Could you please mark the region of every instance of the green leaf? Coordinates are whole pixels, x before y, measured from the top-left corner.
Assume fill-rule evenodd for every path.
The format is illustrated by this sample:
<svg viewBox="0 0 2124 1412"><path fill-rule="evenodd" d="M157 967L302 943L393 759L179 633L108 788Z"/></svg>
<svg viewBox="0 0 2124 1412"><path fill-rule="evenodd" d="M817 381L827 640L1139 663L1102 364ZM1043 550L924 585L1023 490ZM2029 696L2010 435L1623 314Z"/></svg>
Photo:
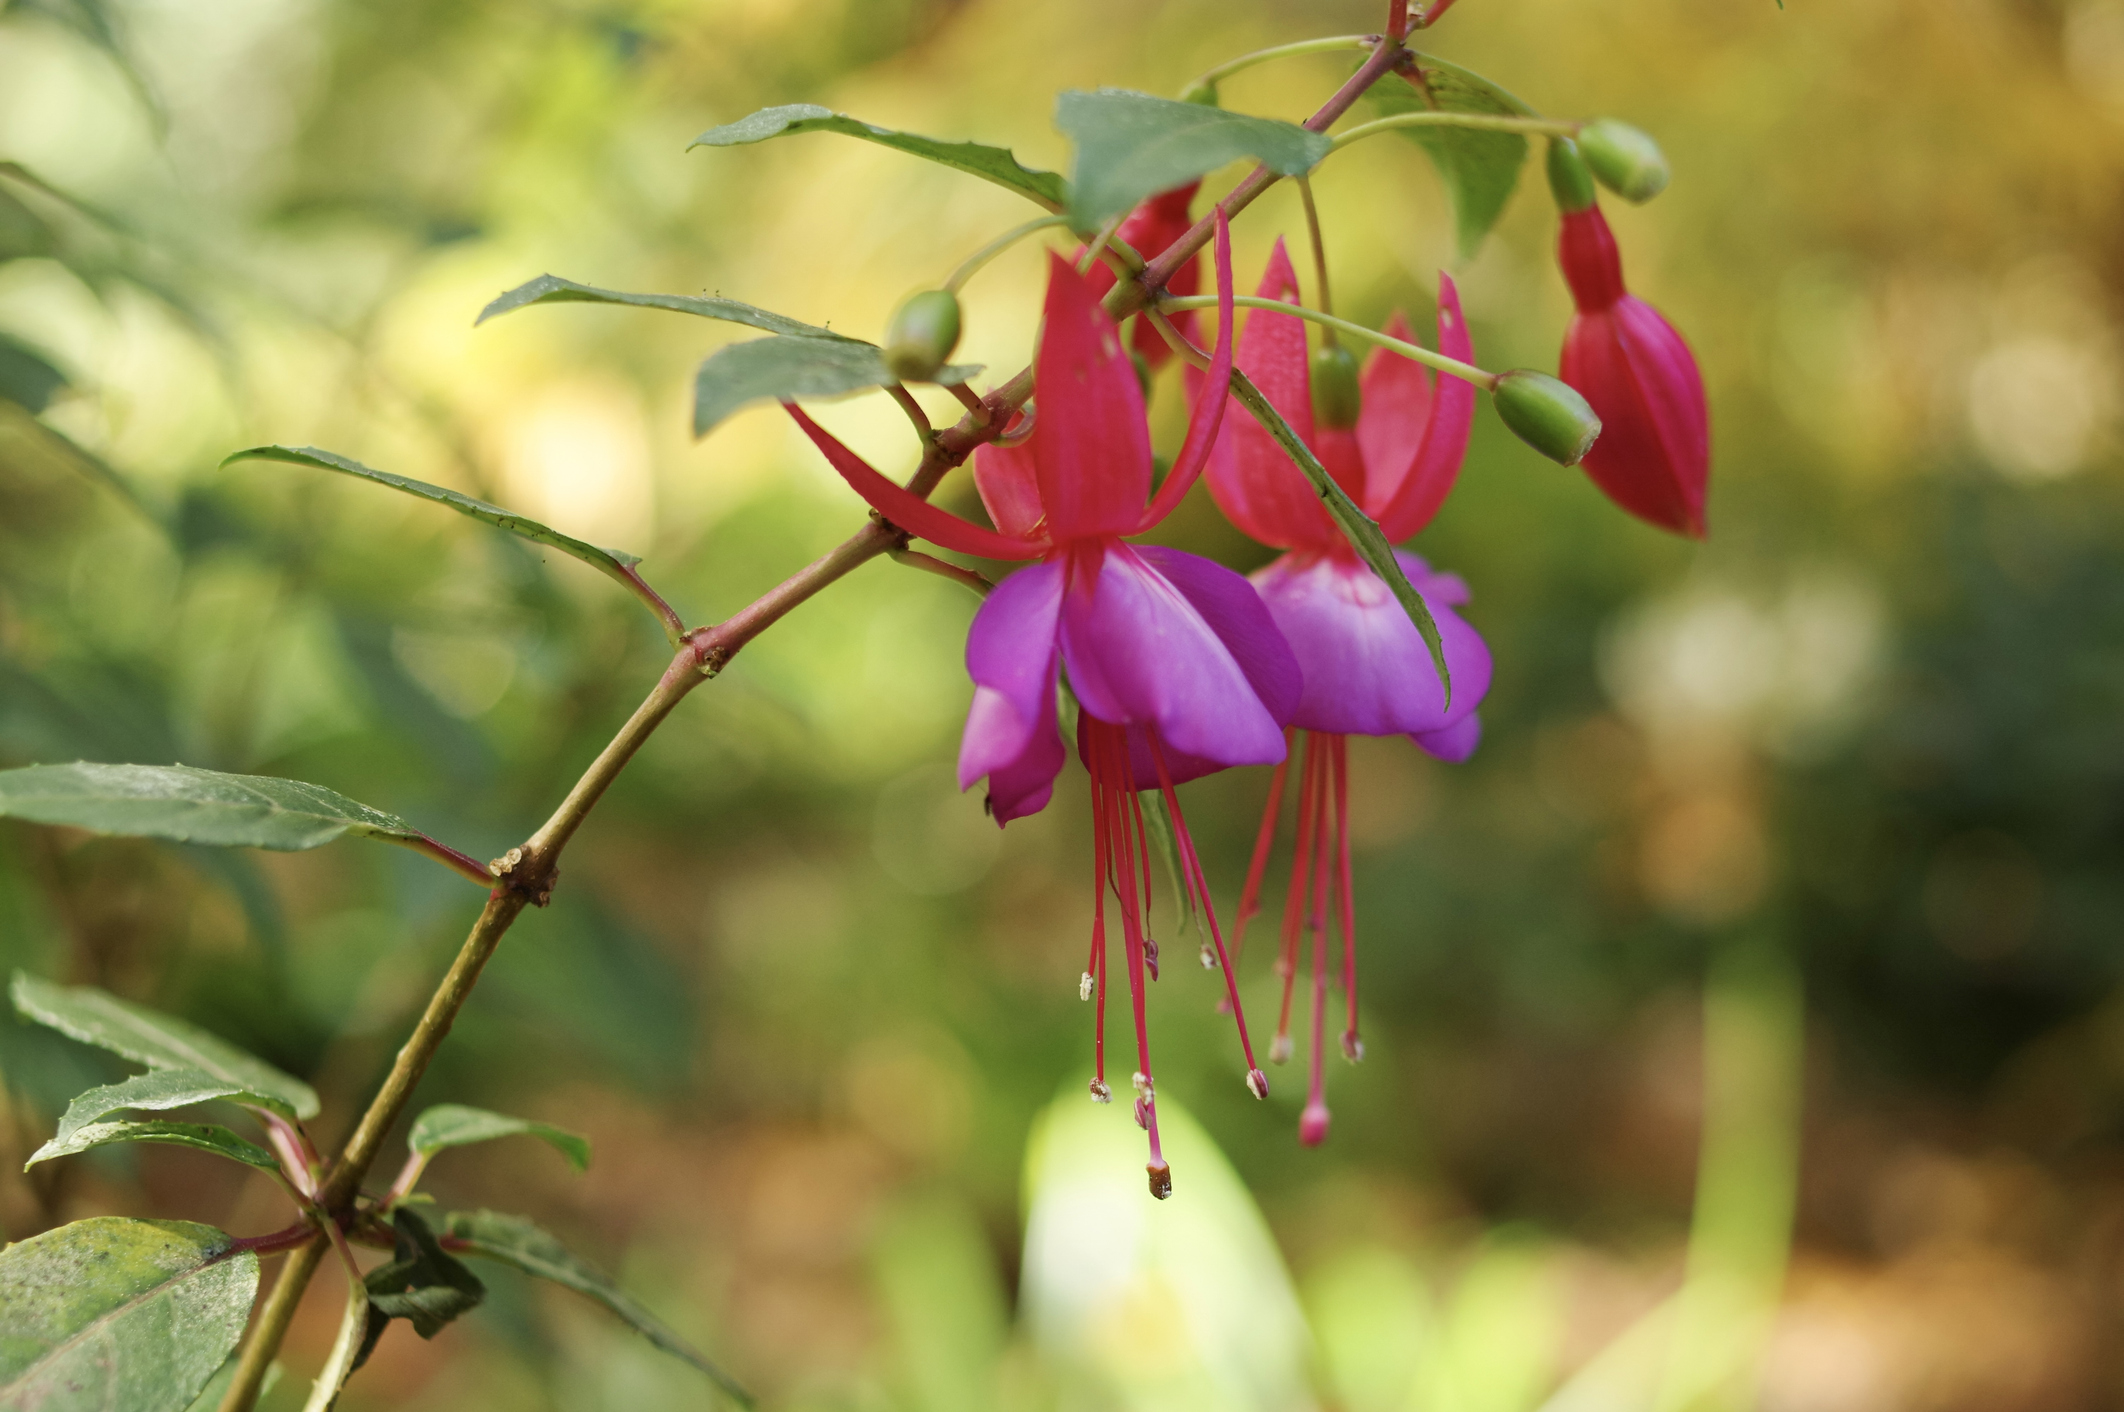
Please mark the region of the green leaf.
<svg viewBox="0 0 2124 1412"><path fill-rule="evenodd" d="M467 516L563 552L607 574L633 591L636 580L631 570L641 557L588 544L513 512L439 486L371 468L350 459L312 447L291 448L274 444L236 452L222 460L223 467L243 459L268 460L335 471L365 479L453 509Z"/></svg>
<svg viewBox="0 0 2124 1412"><path fill-rule="evenodd" d="M530 305L579 302L661 309L746 325L771 333L841 340L842 335L736 301L717 297L625 293L592 287L546 273L497 297L482 311L474 325Z"/></svg>
<svg viewBox="0 0 2124 1412"><path fill-rule="evenodd" d="M551 1124L522 1119L462 1105L438 1105L425 1110L414 1123L407 1140L408 1148L425 1158L445 1149L517 1135L538 1137L563 1154L578 1172L587 1170L592 1154L588 1139Z"/></svg>
<svg viewBox="0 0 2124 1412"><path fill-rule="evenodd" d="M970 142L949 142L876 126L813 104L795 104L762 109L742 119L704 132L688 146L726 147L747 145L780 136L812 132L830 132L877 143L993 182L1030 199L1051 212L1063 209L1066 188L1057 174L1023 166L1008 149Z"/></svg>
<svg viewBox="0 0 2124 1412"><path fill-rule="evenodd" d="M1332 145L1329 137L1281 120L1246 115L1127 90L1104 88L1092 92L1068 91L1059 96L1056 123L1078 146L1071 188L1071 217L1080 229L1093 229L1150 196L1183 184L1238 159L1252 157L1285 177L1307 173L1324 158Z"/></svg>
<svg viewBox="0 0 2124 1412"><path fill-rule="evenodd" d="M365 1276L368 1309L362 1344L352 1366L358 1368L366 1361L392 1318L406 1319L423 1340L431 1339L452 1321L484 1301L485 1287L472 1272L438 1245L432 1232L417 1214L401 1207L392 1215L397 1234L395 1259Z"/></svg>
<svg viewBox="0 0 2124 1412"><path fill-rule="evenodd" d="M567 1250L556 1238L523 1217L484 1211L450 1213L444 1224L445 1236L468 1253L508 1264L530 1275L563 1285L600 1303L647 1338L652 1345L693 1366L741 1404L751 1407L753 1398L731 1378L625 1292L611 1278Z"/></svg>
<svg viewBox="0 0 2124 1412"><path fill-rule="evenodd" d="M158 766L81 762L67 765L41 765L0 772L0 815L81 828L99 833L161 838L181 842L298 852L317 847L350 833L402 843L427 838L405 820L362 805L323 787L283 778L227 774L182 765Z"/></svg>
<svg viewBox="0 0 2124 1412"><path fill-rule="evenodd" d="M0 1250L0 1412L182 1412L222 1365L246 1327L258 1281L258 1258L247 1251L233 1251L230 1236L204 1224L103 1217L66 1225Z"/></svg>
<svg viewBox="0 0 2124 1412"><path fill-rule="evenodd" d="M65 1140L55 1138L36 1151L25 1164L25 1170L41 1162L111 1144L142 1142L190 1147L267 1171L280 1171L280 1163L273 1153L218 1125L181 1123L159 1120L135 1121L115 1120L78 1126Z"/></svg>
<svg viewBox="0 0 2124 1412"><path fill-rule="evenodd" d="M728 345L703 362L696 376L694 430L701 437L742 406L755 401L837 396L900 381L883 363L881 351L875 345L838 338L779 336ZM948 385L967 381L981 371L980 365L953 365L940 369L935 380Z"/></svg>
<svg viewBox="0 0 2124 1412"><path fill-rule="evenodd" d="M1361 558L1389 587L1418 630L1429 649L1449 705L1453 686L1437 626L1424 600L1413 588L1379 525L1367 516L1335 481L1304 442L1249 378L1234 370L1230 391L1277 441L1314 486L1331 516Z"/></svg>
<svg viewBox="0 0 2124 1412"><path fill-rule="evenodd" d="M233 1382L240 1363L240 1356L232 1355L201 1389L187 1408L185 1412L217 1412L223 1399ZM270 1393L279 1381L283 1369L277 1361L269 1365L261 1384L260 1400Z"/></svg>
<svg viewBox="0 0 2124 1412"><path fill-rule="evenodd" d="M198 1070L232 1084L245 1093L276 1101L278 1107L302 1120L319 1112L319 1098L309 1086L191 1023L120 999L94 987L64 987L17 971L9 991L14 1004L23 1016L74 1038L160 1070Z"/></svg>
<svg viewBox="0 0 2124 1412"><path fill-rule="evenodd" d="M159 1111L220 1099L271 1109L292 1120L295 1111L282 1099L270 1095L247 1092L241 1085L196 1068L156 1069L118 1083L92 1089L74 1098L60 1122L52 1142L65 1143L76 1131L122 1110Z"/></svg>
<svg viewBox="0 0 2124 1412"><path fill-rule="evenodd" d="M1455 209L1459 249L1463 258L1472 257L1494 226L1512 194L1527 153L1527 140L1520 134L1439 126L1403 128L1402 134L1425 149L1451 193ZM1406 79L1389 76L1373 86L1367 97L1382 117L1412 112L1439 111L1535 116L1532 109L1509 92L1474 73L1426 55L1419 55L1416 76Z"/></svg>

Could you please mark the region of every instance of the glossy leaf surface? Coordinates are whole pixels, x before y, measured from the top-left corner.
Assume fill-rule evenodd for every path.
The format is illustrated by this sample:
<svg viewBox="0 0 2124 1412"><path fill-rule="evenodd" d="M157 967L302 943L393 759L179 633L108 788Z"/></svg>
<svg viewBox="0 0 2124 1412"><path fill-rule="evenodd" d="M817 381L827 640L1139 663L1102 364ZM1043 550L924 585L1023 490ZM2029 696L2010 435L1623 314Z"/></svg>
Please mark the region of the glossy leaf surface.
<svg viewBox="0 0 2124 1412"><path fill-rule="evenodd" d="M577 1171L586 1170L592 1157L589 1139L551 1124L528 1120L461 1105L438 1105L425 1110L414 1123L407 1140L408 1148L425 1157L446 1149L517 1135L535 1136L563 1154Z"/></svg>
<svg viewBox="0 0 2124 1412"><path fill-rule="evenodd" d="M278 1171L280 1164L273 1153L218 1125L181 1123L161 1120L115 1120L81 1125L63 1140L56 1138L42 1147L25 1163L26 1168L47 1160L113 1144L140 1142L190 1147L267 1171Z"/></svg>
<svg viewBox="0 0 2124 1412"><path fill-rule="evenodd" d="M566 303L588 303L658 309L751 326L769 333L836 339L845 337L832 331L719 296L692 296L628 293L597 288L549 274L544 274L495 298L482 311L475 324L524 307Z"/></svg>

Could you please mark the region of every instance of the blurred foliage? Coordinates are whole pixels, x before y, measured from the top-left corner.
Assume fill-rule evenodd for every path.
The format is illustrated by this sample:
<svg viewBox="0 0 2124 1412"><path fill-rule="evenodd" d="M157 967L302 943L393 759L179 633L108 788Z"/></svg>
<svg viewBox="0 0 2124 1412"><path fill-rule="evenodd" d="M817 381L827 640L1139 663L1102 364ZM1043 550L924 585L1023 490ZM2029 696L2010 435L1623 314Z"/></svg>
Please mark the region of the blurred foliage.
<svg viewBox="0 0 2124 1412"><path fill-rule="evenodd" d="M1347 1407L1525 1408L1634 1348L1614 1343L1680 1284L1702 1117L1696 988L1731 937L1766 937L1801 966L1811 1023L1797 1262L1764 1369L1766 1406L1803 1408L2107 1406L2124 1377L2108 1328L2124 1311L2124 1036L2114 919L2124 911L2124 531L2117 460L2124 7L2115 0L1800 0L1771 4L1463 0L1425 42L1554 114L1616 114L1659 136L1677 180L1645 209L1609 204L1631 282L1692 338L1711 388L1716 452L1708 544L1660 538L1481 419L1461 487L1415 548L1466 578L1499 666L1477 758L1448 770L1391 741L1353 746L1367 1064L1332 1075L1333 1141L1298 1150L1295 1083L1247 1101L1204 978L1176 964L1154 1000L1161 1091L1188 1105L1258 1201L1312 1312L1311 1388ZM89 758L283 774L342 789L483 858L519 840L640 698L664 660L654 622L592 570L403 498L291 466L215 464L239 445L311 443L514 507L592 542L628 549L690 622L727 614L845 535L862 510L771 407L689 439L690 369L738 331L638 310L542 309L472 332L488 298L545 270L608 288L722 294L861 335L1025 209L986 184L827 134L687 154L691 135L770 103L806 101L1066 169L1051 93L1108 82L1160 92L1249 47L1378 24L1371 4L777 0L240 0L201 17L158 0L21 0L0 10L0 167L0 765ZM422 1091L587 1130L601 1160L580 1182L499 1149L451 1154L435 1182L538 1217L785 1407L1047 1405L1053 1352L1010 1337L1000 1291L1021 1299L1020 1154L1058 1079L1085 1068L1083 803L1075 787L1000 838L952 785L967 595L881 561L752 645L653 740L572 849L556 904L513 932ZM314 1080L342 1123L375 1083L475 906L460 879L385 849L240 856L0 827L0 961L170 1008ZM1375 323L1455 270L1485 364L1551 366L1567 310L1540 181L1527 176L1483 252L1458 262L1451 204L1422 155L1403 142L1359 144L1316 177L1342 314ZM348 1406L680 1406L699 1389L597 1313L498 1276L468 1338L384 1340ZM252 1232L279 1222L271 1191L181 1152L95 1155L9 1176L103 1061L45 1033L1 1022L0 1224L12 1238L99 1211L181 1216ZM973 282L961 355L1007 376L1031 345L1041 257L1028 241ZM1187 809L1221 892L1233 896L1266 780L1242 773L1192 786ZM1342 77L1338 56L1256 68L1223 85L1231 107L1299 118ZM875 395L824 408L822 421L884 467L912 459L902 414ZM1243 568L1263 558L1197 497L1166 530ZM1243 280L1299 209L1279 190L1234 230ZM1175 1221L1220 1202L1216 1158L1176 1159ZM320 1362L337 1312L327 1290L289 1343L291 1367ZM1153 416L1170 442L1180 398L1168 371ZM1247 998L1273 1003L1258 954Z"/></svg>

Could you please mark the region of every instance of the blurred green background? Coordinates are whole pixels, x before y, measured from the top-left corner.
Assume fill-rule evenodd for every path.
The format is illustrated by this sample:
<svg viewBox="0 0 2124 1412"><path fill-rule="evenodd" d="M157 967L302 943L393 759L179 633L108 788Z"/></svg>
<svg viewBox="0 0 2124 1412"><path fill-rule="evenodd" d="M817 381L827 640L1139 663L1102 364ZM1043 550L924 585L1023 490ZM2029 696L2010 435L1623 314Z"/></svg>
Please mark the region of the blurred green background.
<svg viewBox="0 0 2124 1412"><path fill-rule="evenodd" d="M1175 963L1151 1000L1178 1189L1154 1208L1125 1112L1082 1103L1091 1016L1080 1003L1088 813L1072 772L1049 811L999 835L952 785L970 596L882 561L799 611L683 705L580 835L554 904L513 931L421 1091L585 1129L600 1153L588 1178L511 1144L447 1155L430 1182L446 1202L528 1211L613 1268L779 1408L1109 1407L2035 1409L2124 1406L2124 855L2124 533L2118 469L2124 2L1949 0L1464 0L1424 43L1556 114L1623 116L1665 144L1677 181L1646 209L1607 202L1632 282L1693 340L1713 399L1712 538L1690 546L1642 527L1480 417L1461 486L1416 549L1467 578L1499 667L1477 758L1447 769L1392 741L1352 746L1367 1063L1333 1070L1330 1144L1297 1147L1298 1074L1246 1100L1210 979ZM863 508L771 407L689 440L691 368L739 330L648 312L541 308L473 331L486 299L545 270L610 288L719 293L874 338L893 303L1029 212L1007 192L828 135L687 154L693 134L767 104L806 101L1066 168L1051 95L1104 82L1171 93L1212 62L1263 44L1377 26L1377 5L1286 0L614 0L17 1L1 6L0 230L0 765L91 758L294 775L391 810L482 858L523 838L656 678L665 650L648 615L591 571L430 507L312 471L218 459L257 442L314 443L631 550L690 622L713 622L849 533ZM479 902L460 879L393 849L234 856L0 825L0 960L181 1012L317 1081L335 1139L368 1095ZM1455 264L1450 207L1417 147L1383 138L1340 155L1317 179L1341 314L1427 313L1440 266L1460 279L1481 362L1552 367L1568 310L1536 168L1479 258ZM489 1305L431 1345L394 1330L345 1406L587 1408L699 1405L706 1388L586 1306L495 1274ZM16 1169L101 1059L11 1021L0 1032L0 1225L10 1239L95 1212L188 1216L252 1234L284 1223L270 1185L171 1149ZM1043 257L1028 242L972 284L964 355L1005 377L1027 359ZM1189 816L1229 909L1267 784L1259 770L1191 786ZM1231 107L1302 118L1347 69L1321 56L1251 71L1223 88ZM878 395L822 408L821 419L885 468L912 463L902 414ZM1245 569L1264 559L1197 496L1164 534ZM287 1348L291 1407L329 1342L340 1296L323 1280ZM1244 283L1299 212L1279 189L1234 230ZM1259 948L1244 981L1257 1014L1275 994ZM1153 416L1170 440L1180 396L1168 371Z"/></svg>

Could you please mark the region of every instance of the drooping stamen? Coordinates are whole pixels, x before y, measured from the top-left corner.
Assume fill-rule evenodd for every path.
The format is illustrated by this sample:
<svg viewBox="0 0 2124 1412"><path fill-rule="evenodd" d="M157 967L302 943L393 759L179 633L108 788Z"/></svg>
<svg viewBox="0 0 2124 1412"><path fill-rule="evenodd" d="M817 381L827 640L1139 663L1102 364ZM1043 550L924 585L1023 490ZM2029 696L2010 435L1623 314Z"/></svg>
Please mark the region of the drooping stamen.
<svg viewBox="0 0 2124 1412"><path fill-rule="evenodd" d="M1301 1115L1299 1134L1302 1144L1315 1146L1327 1136L1330 1115L1324 1101L1324 1050L1329 941L1327 915L1335 889L1330 864L1331 836L1329 764L1332 748L1328 739L1314 735L1308 751L1308 764L1317 755L1321 760L1321 787L1316 794L1315 859L1310 926L1313 967L1308 1101Z"/></svg>
<svg viewBox="0 0 2124 1412"><path fill-rule="evenodd" d="M1275 767L1235 921L1235 934L1230 956L1235 966L1242 960L1247 927L1259 910L1259 897L1280 811L1288 767L1297 742L1296 729L1287 727L1285 731L1286 755Z"/></svg>
<svg viewBox="0 0 2124 1412"><path fill-rule="evenodd" d="M1192 889L1202 916L1206 919L1218 959L1226 979L1226 999L1234 1018L1247 1069L1247 1086L1258 1099L1267 1096L1268 1081L1254 1059L1237 985L1235 968L1227 959L1211 893L1177 797L1155 727L1145 726L1145 734L1159 780L1160 789L1172 823L1176 849L1181 857L1183 886Z"/></svg>
<svg viewBox="0 0 2124 1412"><path fill-rule="evenodd" d="M1316 823L1320 753L1310 732L1302 733L1305 755L1301 771L1296 847L1294 851L1292 880L1286 900L1282 937L1282 949L1275 970L1283 982L1278 1028L1269 1053L1272 1063L1287 1063L1292 1051L1289 1028L1301 935L1312 879L1313 836Z"/></svg>
<svg viewBox="0 0 2124 1412"><path fill-rule="evenodd" d="M1331 738L1338 859L1339 909L1343 935L1343 978L1347 1007L1346 1027L1340 1039L1345 1058L1353 1064L1362 1060L1364 1050L1358 1030L1357 975L1354 941L1354 902L1348 816L1347 737L1336 735Z"/></svg>
<svg viewBox="0 0 2124 1412"><path fill-rule="evenodd" d="M1095 1030L1095 1074L1088 1087L1093 1101L1104 1104L1111 1101L1111 1090L1104 1077L1104 1032L1109 964L1105 933L1105 899L1111 868L1111 839L1108 825L1109 805L1098 771L1090 768L1093 809L1095 856L1095 910L1090 954L1085 975L1080 982L1080 997L1088 998L1095 985L1096 995Z"/></svg>
<svg viewBox="0 0 2124 1412"><path fill-rule="evenodd" d="M1162 1199L1171 1193L1170 1168L1161 1153L1147 1034L1145 957L1136 885L1138 870L1134 841L1119 808L1124 795L1134 802L1124 729L1092 718L1086 733L1094 745L1092 751L1116 810L1112 835L1118 844L1115 872L1121 884L1119 895L1138 1054L1136 1075L1138 1082L1137 1118L1149 1137L1148 1175L1151 1194Z"/></svg>

